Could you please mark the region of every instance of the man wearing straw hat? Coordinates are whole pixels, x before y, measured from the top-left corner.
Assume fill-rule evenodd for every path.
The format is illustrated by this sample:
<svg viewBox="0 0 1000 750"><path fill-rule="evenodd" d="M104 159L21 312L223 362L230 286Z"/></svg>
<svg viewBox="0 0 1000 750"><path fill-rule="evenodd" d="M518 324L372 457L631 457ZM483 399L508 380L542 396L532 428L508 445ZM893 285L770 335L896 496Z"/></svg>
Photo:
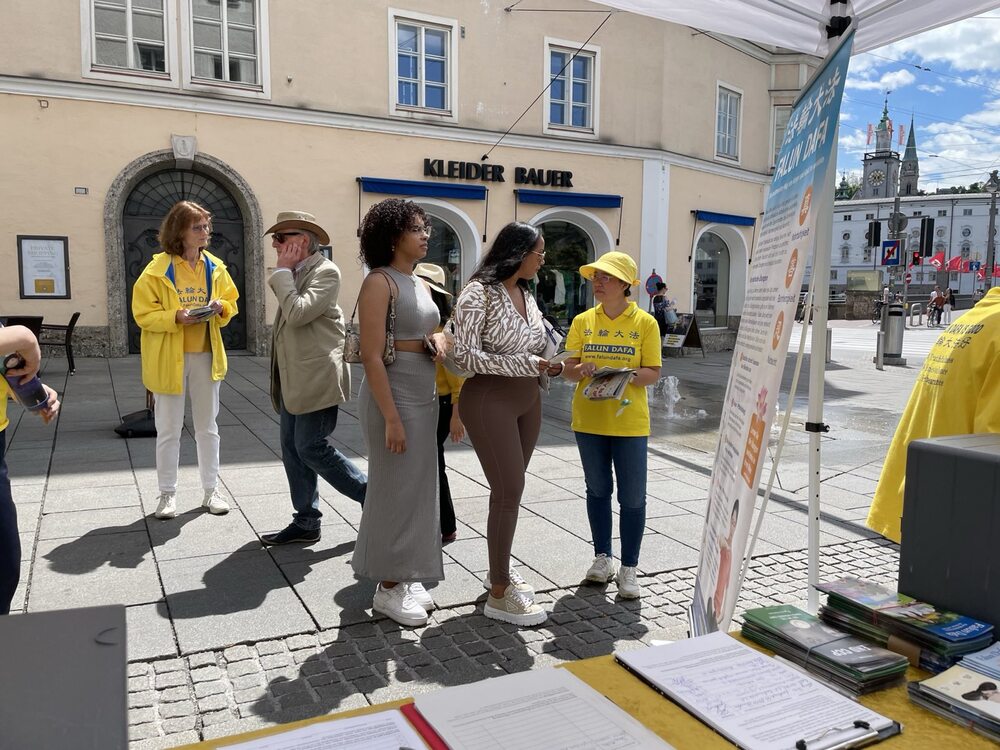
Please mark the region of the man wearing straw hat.
<svg viewBox="0 0 1000 750"><path fill-rule="evenodd" d="M272 329L271 394L273 408L280 414L280 436L282 459L289 485L293 509L293 522L280 532L260 536L264 545L319 542L321 513L316 478L321 475L334 489L359 503L364 502L368 478L333 445L333 433L337 423L338 406L350 397L350 371L343 361L345 326L339 302L340 270L318 250L330 242L328 233L317 223L313 215L299 211L279 212L276 223L264 233L272 235L272 247L277 251L277 265L268 280L279 306Z"/></svg>

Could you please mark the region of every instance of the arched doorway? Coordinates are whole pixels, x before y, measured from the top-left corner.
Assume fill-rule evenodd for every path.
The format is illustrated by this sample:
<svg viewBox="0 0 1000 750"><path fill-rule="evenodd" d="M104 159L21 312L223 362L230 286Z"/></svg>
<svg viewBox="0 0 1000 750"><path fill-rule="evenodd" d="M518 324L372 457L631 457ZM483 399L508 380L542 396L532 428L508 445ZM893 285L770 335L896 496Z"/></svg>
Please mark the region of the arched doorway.
<svg viewBox="0 0 1000 750"><path fill-rule="evenodd" d="M431 229L431 235L428 241L428 252L423 261L435 264L444 269L446 278L445 289L450 292L456 297L461 290L463 273L462 264L462 246L458 233L449 223L428 212L428 217Z"/></svg>
<svg viewBox="0 0 1000 750"><path fill-rule="evenodd" d="M551 315L561 322L568 323L578 314L592 305L592 292L590 287L579 274L579 267L593 261L596 257L594 243L590 235L577 225L564 220L546 220L537 225L545 240L545 264L539 272L534 288L537 303L543 314Z"/></svg>
<svg viewBox="0 0 1000 750"><path fill-rule="evenodd" d="M713 232L706 232L699 238L694 255L694 280L695 314L700 327L727 327L729 321L730 279L731 257L729 246L719 235Z"/></svg>
<svg viewBox="0 0 1000 750"><path fill-rule="evenodd" d="M173 205L180 200L191 200L205 207L212 215L213 230L209 250L224 262L240 294L241 302L245 302L245 272L244 217L232 195L218 182L204 174L187 170L169 169L153 173L138 183L125 201L122 219L127 310L131 311L132 291L134 283L151 258L159 249L156 237L160 224ZM226 349L245 349L247 345L246 315L238 315L221 331ZM128 352L139 353L140 331L130 313L127 320Z"/></svg>

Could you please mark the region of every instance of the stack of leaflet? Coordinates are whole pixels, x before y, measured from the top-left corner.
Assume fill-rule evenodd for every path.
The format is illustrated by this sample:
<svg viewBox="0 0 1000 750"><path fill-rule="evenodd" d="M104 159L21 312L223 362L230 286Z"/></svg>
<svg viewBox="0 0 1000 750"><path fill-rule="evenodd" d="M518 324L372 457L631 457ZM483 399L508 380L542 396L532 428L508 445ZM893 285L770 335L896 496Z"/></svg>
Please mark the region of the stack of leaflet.
<svg viewBox="0 0 1000 750"><path fill-rule="evenodd" d="M980 620L936 608L873 582L847 577L817 585L817 589L828 594L827 604L818 612L824 622L903 653L908 646L919 650L919 666L927 671L940 672L954 665L962 655L980 650L991 643L993 626ZM900 639L904 642L898 646L894 643Z"/></svg>
<svg viewBox="0 0 1000 750"><path fill-rule="evenodd" d="M966 659L962 663L922 682L911 682L908 686L908 693L911 701L947 719L971 728L996 742L1000 742L1000 695L996 679L966 668Z"/></svg>
<svg viewBox="0 0 1000 750"><path fill-rule="evenodd" d="M985 649L962 657L960 664L969 670L985 675L994 680L1000 682L1000 642L997 642Z"/></svg>
<svg viewBox="0 0 1000 750"><path fill-rule="evenodd" d="M630 381L635 370L628 368L601 367L595 371L591 381L583 390L583 395L591 400L621 399Z"/></svg>
<svg viewBox="0 0 1000 750"><path fill-rule="evenodd" d="M886 649L871 645L821 622L818 618L790 605L778 605L745 611L744 615L743 636L773 651L784 658L803 667L818 678L844 688L856 695L867 693L901 683L909 663L907 658Z"/></svg>

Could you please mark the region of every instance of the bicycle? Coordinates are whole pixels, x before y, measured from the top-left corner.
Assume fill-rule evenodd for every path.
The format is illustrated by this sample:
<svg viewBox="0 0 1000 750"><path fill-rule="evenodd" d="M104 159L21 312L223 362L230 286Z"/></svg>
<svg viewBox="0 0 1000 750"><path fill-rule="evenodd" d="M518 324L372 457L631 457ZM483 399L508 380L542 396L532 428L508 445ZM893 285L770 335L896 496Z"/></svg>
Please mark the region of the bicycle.
<svg viewBox="0 0 1000 750"><path fill-rule="evenodd" d="M871 319L873 324L877 324L881 322L883 307L884 309L885 304L881 298L875 298L873 301L872 314Z"/></svg>

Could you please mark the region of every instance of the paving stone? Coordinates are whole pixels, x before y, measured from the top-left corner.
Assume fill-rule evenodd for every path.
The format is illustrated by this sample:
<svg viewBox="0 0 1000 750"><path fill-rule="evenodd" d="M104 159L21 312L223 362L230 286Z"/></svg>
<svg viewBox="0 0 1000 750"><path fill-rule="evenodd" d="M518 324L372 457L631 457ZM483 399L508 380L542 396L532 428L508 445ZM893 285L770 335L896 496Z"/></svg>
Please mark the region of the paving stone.
<svg viewBox="0 0 1000 750"><path fill-rule="evenodd" d="M138 740L143 740L149 738L159 737L160 733L159 726L155 723L146 723L148 724L129 725L128 734L130 741L130 747Z"/></svg>
<svg viewBox="0 0 1000 750"><path fill-rule="evenodd" d="M209 696L226 692L228 686L226 680L218 680L196 683L194 687L195 696L200 699Z"/></svg>
<svg viewBox="0 0 1000 750"><path fill-rule="evenodd" d="M157 693L153 690L142 691L128 694L128 705L130 709L151 706L155 705L157 698Z"/></svg>
<svg viewBox="0 0 1000 750"><path fill-rule="evenodd" d="M238 662L247 659L252 658L253 654L248 646L244 645L239 645L228 648L223 651L223 656L228 664L229 663Z"/></svg>
<svg viewBox="0 0 1000 750"><path fill-rule="evenodd" d="M294 636L286 640L285 644L288 649L293 651L301 649L314 648L319 645L318 638L312 634L300 635Z"/></svg>
<svg viewBox="0 0 1000 750"><path fill-rule="evenodd" d="M193 654L188 657L188 663L190 668L194 669L206 666L217 666L217 658L215 653L211 652L206 652L199 654Z"/></svg>
<svg viewBox="0 0 1000 750"><path fill-rule="evenodd" d="M196 683L217 680L223 676L223 671L213 664L201 667L191 670L191 680Z"/></svg>
<svg viewBox="0 0 1000 750"><path fill-rule="evenodd" d="M232 680L232 686L234 690L243 690L264 685L263 675L259 673L255 674L250 674L238 677Z"/></svg>
<svg viewBox="0 0 1000 750"><path fill-rule="evenodd" d="M230 722L235 718L233 713L227 708L220 710L213 710L209 708L203 708L200 717L201 722L203 727L205 727L226 722Z"/></svg>
<svg viewBox="0 0 1000 750"><path fill-rule="evenodd" d="M135 708L128 711L128 719L129 725L143 724L155 721L157 717L154 709L151 707Z"/></svg>
<svg viewBox="0 0 1000 750"><path fill-rule="evenodd" d="M180 701L182 702L160 704L158 708L160 716L164 719L168 719L189 716L193 716L195 712L195 705L193 701Z"/></svg>
<svg viewBox="0 0 1000 750"><path fill-rule="evenodd" d="M188 676L185 671L177 671L161 674L157 674L155 680L155 686L158 690L187 684Z"/></svg>
<svg viewBox="0 0 1000 750"><path fill-rule="evenodd" d="M255 673L261 671L261 667L259 663L254 660L247 660L239 662L232 663L227 666L227 673L230 678L234 678Z"/></svg>
<svg viewBox="0 0 1000 750"><path fill-rule="evenodd" d="M193 715L167 719L163 721L161 725L166 736L176 742L178 741L170 735L194 729L197 723L197 717Z"/></svg>
<svg viewBox="0 0 1000 750"><path fill-rule="evenodd" d="M266 670L274 669L291 665L293 663L290 655L286 653L276 653L266 656L262 656L260 660L261 666Z"/></svg>
<svg viewBox="0 0 1000 750"><path fill-rule="evenodd" d="M183 659L176 658L174 659L164 660L153 662L152 666L157 675L164 673L177 671L185 669L186 666Z"/></svg>
<svg viewBox="0 0 1000 750"><path fill-rule="evenodd" d="M205 712L219 710L224 708L228 708L229 702L228 697L223 693L206 696L197 700L198 713L203 716Z"/></svg>
<svg viewBox="0 0 1000 750"><path fill-rule="evenodd" d="M166 703L189 700L191 696L191 692L186 684L185 685L166 689L158 692L157 696L161 704Z"/></svg>

